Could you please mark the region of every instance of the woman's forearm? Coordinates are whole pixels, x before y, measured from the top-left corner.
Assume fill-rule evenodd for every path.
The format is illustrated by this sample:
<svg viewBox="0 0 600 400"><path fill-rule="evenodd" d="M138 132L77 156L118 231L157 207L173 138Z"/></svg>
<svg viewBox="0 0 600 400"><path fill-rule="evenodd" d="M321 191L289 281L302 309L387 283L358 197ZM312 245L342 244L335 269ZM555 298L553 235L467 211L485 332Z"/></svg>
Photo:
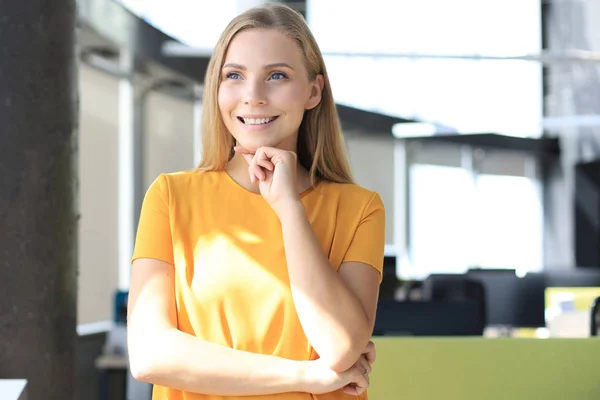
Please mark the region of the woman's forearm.
<svg viewBox="0 0 600 400"><path fill-rule="evenodd" d="M279 216L282 227L285 252L294 302L300 321L310 343L321 357L333 370L344 371L354 364L369 341L371 333L367 316L364 309L357 298L346 286L332 266L322 249L307 218L303 205L299 202L287 208Z"/></svg>
<svg viewBox="0 0 600 400"><path fill-rule="evenodd" d="M273 356L257 354L237 350L202 340L173 328L154 335L136 335L135 340L131 340L129 348L131 372L136 379L158 385L196 393L225 396L265 395L308 390L302 380L303 374L302 363Z"/></svg>

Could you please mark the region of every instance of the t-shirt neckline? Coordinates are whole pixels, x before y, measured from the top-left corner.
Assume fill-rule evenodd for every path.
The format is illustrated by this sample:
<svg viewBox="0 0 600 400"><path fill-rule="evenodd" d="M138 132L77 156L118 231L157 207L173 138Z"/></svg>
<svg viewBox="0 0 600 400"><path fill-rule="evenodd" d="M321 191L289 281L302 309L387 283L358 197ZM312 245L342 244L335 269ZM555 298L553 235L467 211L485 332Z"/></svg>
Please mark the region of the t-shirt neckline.
<svg viewBox="0 0 600 400"><path fill-rule="evenodd" d="M228 181L240 191L249 195L254 196L258 196L262 197L261 193L256 193L249 190L245 188L232 178L226 170L221 171L225 176L227 181ZM299 194L299 197L302 198L314 191L319 185L322 181L317 181L316 184L308 188Z"/></svg>

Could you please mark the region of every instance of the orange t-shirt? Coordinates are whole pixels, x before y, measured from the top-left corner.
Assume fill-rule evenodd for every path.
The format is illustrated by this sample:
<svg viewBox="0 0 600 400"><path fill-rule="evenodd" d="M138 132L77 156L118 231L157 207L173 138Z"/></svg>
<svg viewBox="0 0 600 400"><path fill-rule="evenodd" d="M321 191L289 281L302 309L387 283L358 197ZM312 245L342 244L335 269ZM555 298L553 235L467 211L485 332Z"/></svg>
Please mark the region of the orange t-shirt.
<svg viewBox="0 0 600 400"><path fill-rule="evenodd" d="M280 223L277 216L260 194L253 193L240 186L224 171L193 170L160 175L147 191L142 208L133 258L149 258L158 259L174 265L178 329L202 339L236 349L297 360L308 360L317 358L303 331L292 299ZM325 254L336 269L345 261L367 262L381 273L385 239L385 212L380 195L353 184L340 184L323 181L300 195L309 220ZM235 398L196 394L159 386L154 386L153 400L214 400ZM325 400L357 398L338 391L317 396L306 393L292 393L253 397L254 399Z"/></svg>

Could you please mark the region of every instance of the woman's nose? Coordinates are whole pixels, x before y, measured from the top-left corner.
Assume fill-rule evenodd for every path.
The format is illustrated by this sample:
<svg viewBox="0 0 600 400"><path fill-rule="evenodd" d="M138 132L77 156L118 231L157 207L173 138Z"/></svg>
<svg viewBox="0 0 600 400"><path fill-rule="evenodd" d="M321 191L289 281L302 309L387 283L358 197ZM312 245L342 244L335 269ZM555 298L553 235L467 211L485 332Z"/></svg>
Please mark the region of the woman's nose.
<svg viewBox="0 0 600 400"><path fill-rule="evenodd" d="M266 91L264 87L261 83L257 82L253 83L252 82L248 82L244 99L244 103L251 106L263 105L267 104L267 100Z"/></svg>

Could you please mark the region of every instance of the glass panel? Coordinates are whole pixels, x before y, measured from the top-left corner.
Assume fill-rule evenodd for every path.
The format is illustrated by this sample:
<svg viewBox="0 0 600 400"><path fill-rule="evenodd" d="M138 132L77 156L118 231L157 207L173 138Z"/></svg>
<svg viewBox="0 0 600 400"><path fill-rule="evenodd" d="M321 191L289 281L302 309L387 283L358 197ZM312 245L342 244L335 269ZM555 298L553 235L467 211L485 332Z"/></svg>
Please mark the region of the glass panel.
<svg viewBox="0 0 600 400"><path fill-rule="evenodd" d="M221 0L212 2L183 0L118 0L137 15L167 34L191 46L207 49L212 49L217 42L218 38L229 22L237 13L236 0Z"/></svg>
<svg viewBox="0 0 600 400"><path fill-rule="evenodd" d="M509 268L524 272L542 270L542 245L543 225L542 206L537 183L529 178L512 176L486 175L479 175L477 179L476 206L473 217L477 224L479 234L473 236L473 249L478 266L489 268Z"/></svg>
<svg viewBox="0 0 600 400"><path fill-rule="evenodd" d="M537 181L525 177L490 175L480 175L475 180L465 168L420 164L414 164L410 166L409 199L409 242L410 262L400 267L399 276L403 278L422 278L432 273L461 273L472 267L516 269L520 273L542 270L542 250L543 221L541 198Z"/></svg>
<svg viewBox="0 0 600 400"><path fill-rule="evenodd" d="M405 266L413 271L398 271L401 276L423 277L432 272L443 273L463 273L473 261L471 251L472 219L468 218L472 209L474 185L470 174L462 168L417 164L413 164L410 169L409 210L409 235L411 266Z"/></svg>
<svg viewBox="0 0 600 400"><path fill-rule="evenodd" d="M506 0L502 1L482 0L454 0L450 1L428 0L371 0L367 3L350 0L307 0L307 20L323 52L349 52L353 53L368 52L384 53L401 52L415 52L441 54L480 54L500 56L522 54L533 51L539 51L541 44L541 0ZM335 20L335 29L331 28Z"/></svg>
<svg viewBox="0 0 600 400"><path fill-rule="evenodd" d="M408 0L371 0L368 7L353 7L348 5L348 0L331 0L325 1L307 0L307 15L309 23L324 53L337 102L358 108L406 118L435 123L462 133L501 133L524 137L541 135L542 105L542 81L541 66L538 62L494 60L481 61L431 58L411 59L405 56L416 53L438 56L451 55L518 56L540 53L541 49L541 0L508 0L499 2L487 0L420 1ZM331 29L331 15L335 15L335 29ZM376 54L396 54L391 57L375 57ZM356 29L359 20L361 29Z"/></svg>

